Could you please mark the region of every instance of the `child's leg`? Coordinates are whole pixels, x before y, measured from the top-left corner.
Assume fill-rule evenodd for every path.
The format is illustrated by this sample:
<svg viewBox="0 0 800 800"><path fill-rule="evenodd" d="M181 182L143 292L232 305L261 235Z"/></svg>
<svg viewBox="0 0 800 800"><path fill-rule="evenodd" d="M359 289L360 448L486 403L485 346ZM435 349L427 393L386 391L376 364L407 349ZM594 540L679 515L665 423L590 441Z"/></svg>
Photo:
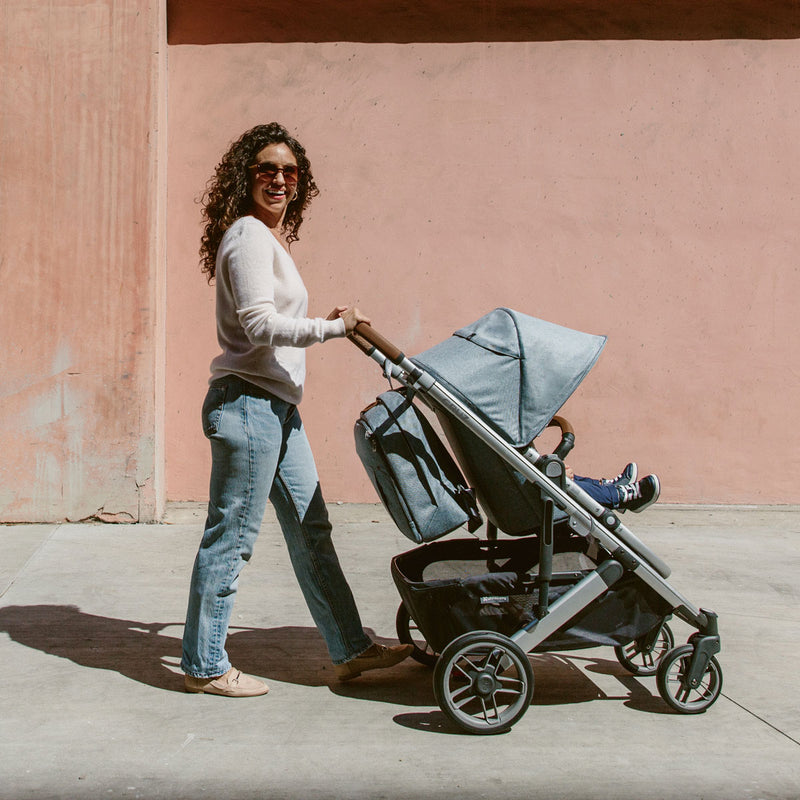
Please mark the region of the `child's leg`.
<svg viewBox="0 0 800 800"><path fill-rule="evenodd" d="M584 491L593 499L602 505L608 508L615 508L619 507L620 499L620 493L618 487L613 484L605 483L595 479L576 475L574 480L580 487Z"/></svg>

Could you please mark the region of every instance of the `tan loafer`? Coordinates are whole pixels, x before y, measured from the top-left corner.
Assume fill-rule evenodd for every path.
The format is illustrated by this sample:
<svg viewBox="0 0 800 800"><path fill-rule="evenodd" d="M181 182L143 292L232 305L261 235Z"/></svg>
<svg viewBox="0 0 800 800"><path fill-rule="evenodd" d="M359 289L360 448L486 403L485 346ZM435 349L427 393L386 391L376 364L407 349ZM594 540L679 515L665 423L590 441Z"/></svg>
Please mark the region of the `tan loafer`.
<svg viewBox="0 0 800 800"><path fill-rule="evenodd" d="M343 682L357 677L366 671L390 667L402 661L410 655L413 649L413 645L402 645L388 646L374 643L369 649L359 656L342 664L334 665L337 678Z"/></svg>
<svg viewBox="0 0 800 800"><path fill-rule="evenodd" d="M247 697L263 695L269 692L269 688L264 682L243 673L239 669L232 668L223 675L213 678L201 678L185 675L184 686L187 693L211 694L232 697Z"/></svg>

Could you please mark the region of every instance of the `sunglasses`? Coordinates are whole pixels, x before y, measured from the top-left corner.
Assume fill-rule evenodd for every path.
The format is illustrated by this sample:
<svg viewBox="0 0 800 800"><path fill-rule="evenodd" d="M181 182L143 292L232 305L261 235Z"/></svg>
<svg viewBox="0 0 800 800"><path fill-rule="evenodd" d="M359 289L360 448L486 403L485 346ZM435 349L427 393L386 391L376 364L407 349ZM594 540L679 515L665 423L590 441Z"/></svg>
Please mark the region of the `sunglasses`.
<svg viewBox="0 0 800 800"><path fill-rule="evenodd" d="M280 166L271 162L263 162L248 166L248 169L254 170L256 177L261 180L270 181L275 178L278 173L281 172L286 183L289 184L297 184L300 173L300 168L295 165Z"/></svg>

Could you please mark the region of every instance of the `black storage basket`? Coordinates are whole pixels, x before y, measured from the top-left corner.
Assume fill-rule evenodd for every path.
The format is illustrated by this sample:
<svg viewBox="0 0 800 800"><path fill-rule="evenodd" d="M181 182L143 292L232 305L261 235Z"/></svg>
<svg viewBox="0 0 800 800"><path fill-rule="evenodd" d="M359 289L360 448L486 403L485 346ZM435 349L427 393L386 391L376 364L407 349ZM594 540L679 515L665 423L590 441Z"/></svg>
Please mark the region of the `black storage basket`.
<svg viewBox="0 0 800 800"><path fill-rule="evenodd" d="M493 541L455 539L428 544L395 556L391 563L392 575L406 608L430 647L440 653L448 643L460 635L475 630L492 630L511 636L536 617L538 598L535 576L539 553L538 536L517 539ZM604 594L580 612L563 628L536 649L543 651L565 650L602 645L624 645L656 628L671 611L669 604L633 574L627 574ZM552 603L595 568L595 564L584 553L586 542L580 537L568 537L558 542L548 603Z"/></svg>

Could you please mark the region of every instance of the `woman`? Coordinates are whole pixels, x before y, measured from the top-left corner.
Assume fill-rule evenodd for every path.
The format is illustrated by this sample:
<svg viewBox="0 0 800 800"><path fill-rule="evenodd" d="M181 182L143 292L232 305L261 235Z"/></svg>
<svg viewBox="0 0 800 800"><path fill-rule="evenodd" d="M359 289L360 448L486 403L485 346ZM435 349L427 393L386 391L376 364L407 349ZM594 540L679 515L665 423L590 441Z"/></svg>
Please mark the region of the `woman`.
<svg viewBox="0 0 800 800"><path fill-rule="evenodd" d="M222 351L212 362L210 385L202 410L204 432L211 442L212 462L208 516L192 576L182 657L186 691L231 696L253 696L267 693L266 684L233 668L224 647L240 571L250 558L269 497L275 508L295 572L315 622L325 640L338 677L345 681L367 670L392 666L411 654L411 646L386 647L372 642L363 629L350 588L341 570L331 539L331 529L312 454L296 407L302 396L305 373L305 347L350 333L359 321L370 322L354 307L336 306L326 319L307 318L307 293L287 247L297 240L305 209L318 192L304 148L279 124L255 126L234 143L222 159L204 197L203 214L206 223L200 251L203 271L216 282L217 335Z"/></svg>

